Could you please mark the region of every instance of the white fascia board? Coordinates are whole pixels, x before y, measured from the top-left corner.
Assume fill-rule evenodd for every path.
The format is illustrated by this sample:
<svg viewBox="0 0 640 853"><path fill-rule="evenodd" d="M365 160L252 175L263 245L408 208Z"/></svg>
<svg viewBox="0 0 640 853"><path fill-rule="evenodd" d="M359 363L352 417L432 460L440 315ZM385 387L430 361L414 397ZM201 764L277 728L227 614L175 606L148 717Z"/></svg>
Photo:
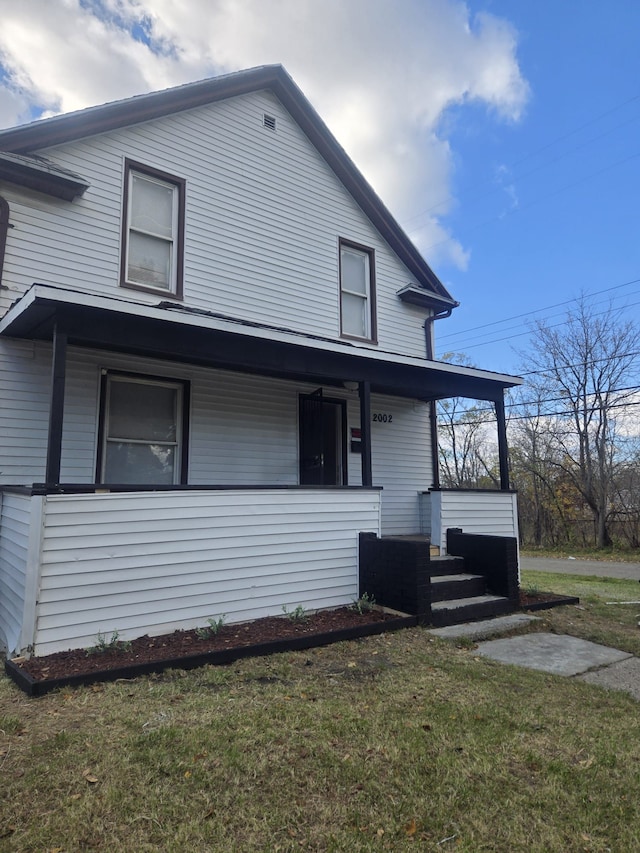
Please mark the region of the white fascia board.
<svg viewBox="0 0 640 853"><path fill-rule="evenodd" d="M34 284L24 296L11 307L0 324L0 334L38 298L61 304L75 305L109 311L115 311L133 316L194 327L226 332L256 339L271 340L321 351L334 352L381 362L428 369L440 373L492 381L512 386L523 384L524 380L516 376L488 371L382 351L367 346L320 339L298 333L254 326L239 320L218 318L199 313L191 313L134 302L117 297L106 297L84 292L38 284Z"/></svg>

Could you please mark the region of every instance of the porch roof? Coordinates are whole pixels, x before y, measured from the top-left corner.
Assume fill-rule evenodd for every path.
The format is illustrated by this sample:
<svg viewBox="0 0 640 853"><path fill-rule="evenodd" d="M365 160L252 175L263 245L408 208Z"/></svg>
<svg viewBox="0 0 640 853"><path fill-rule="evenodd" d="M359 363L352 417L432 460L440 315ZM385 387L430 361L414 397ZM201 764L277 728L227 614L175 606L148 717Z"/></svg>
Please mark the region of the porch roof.
<svg viewBox="0 0 640 853"><path fill-rule="evenodd" d="M504 389L522 383L518 377L390 353L368 346L298 333L290 330L240 320L167 302L148 305L116 297L108 297L35 283L10 309L0 322L0 334L31 340L52 340L55 327L66 334L70 345L84 346L198 365L331 385L352 381L370 382L373 392L424 400L461 396L490 401L502 401Z"/></svg>

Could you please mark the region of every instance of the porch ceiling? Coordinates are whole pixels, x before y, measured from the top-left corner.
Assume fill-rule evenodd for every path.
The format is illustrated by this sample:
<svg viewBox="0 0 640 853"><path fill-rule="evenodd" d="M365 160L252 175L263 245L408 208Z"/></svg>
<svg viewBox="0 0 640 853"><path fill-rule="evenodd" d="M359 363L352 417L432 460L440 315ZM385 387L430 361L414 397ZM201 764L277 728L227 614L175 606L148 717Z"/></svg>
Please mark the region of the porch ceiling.
<svg viewBox="0 0 640 853"><path fill-rule="evenodd" d="M332 341L256 324L249 324L205 312L191 312L166 303L152 306L35 284L9 311L0 323L0 334L24 339L52 340L54 326L67 334L69 344L237 371L328 385L339 385L346 381L368 381L373 392L424 400L461 396L490 401L501 401L504 389L521 383L517 377L402 356L344 342Z"/></svg>

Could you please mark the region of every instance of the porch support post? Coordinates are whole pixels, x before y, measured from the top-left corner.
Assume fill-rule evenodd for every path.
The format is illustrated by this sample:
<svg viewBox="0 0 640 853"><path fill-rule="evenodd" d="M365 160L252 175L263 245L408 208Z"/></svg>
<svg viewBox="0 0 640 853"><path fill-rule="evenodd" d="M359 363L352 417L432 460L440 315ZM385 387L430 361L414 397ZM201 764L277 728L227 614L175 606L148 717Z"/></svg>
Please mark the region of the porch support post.
<svg viewBox="0 0 640 853"><path fill-rule="evenodd" d="M60 480L61 457L66 370L67 338L66 333L62 332L56 323L53 334L52 371L48 436L45 481L48 486L59 484Z"/></svg>
<svg viewBox="0 0 640 853"><path fill-rule="evenodd" d="M502 397L494 402L497 422L498 452L499 456L500 484L501 490L510 490L509 473L508 446L507 444L506 425L504 398Z"/></svg>
<svg viewBox="0 0 640 853"><path fill-rule="evenodd" d="M371 425L370 381L359 381L360 414L361 444L362 484L365 487L372 487Z"/></svg>
<svg viewBox="0 0 640 853"><path fill-rule="evenodd" d="M433 474L432 477L432 484L434 489L440 489L440 483L439 448L439 442L437 424L437 404L435 400L429 401L429 416L430 430L432 465Z"/></svg>

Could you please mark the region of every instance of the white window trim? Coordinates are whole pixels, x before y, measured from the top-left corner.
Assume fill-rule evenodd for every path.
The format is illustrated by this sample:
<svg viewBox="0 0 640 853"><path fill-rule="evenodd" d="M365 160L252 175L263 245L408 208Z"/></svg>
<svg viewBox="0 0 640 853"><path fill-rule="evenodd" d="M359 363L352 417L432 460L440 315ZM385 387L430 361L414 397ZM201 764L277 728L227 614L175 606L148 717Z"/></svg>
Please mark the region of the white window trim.
<svg viewBox="0 0 640 853"><path fill-rule="evenodd" d="M158 445L175 448L173 478L172 485L179 485L182 481L182 453L184 437L183 432L185 397L185 383L179 380L175 381L152 377L131 375L126 373L110 372L105 370L102 375L105 386L103 400L104 409L101 413L100 425L101 433L101 450L99 464L99 482L106 485L110 484L105 478L107 458L107 450L109 443L126 442L127 444ZM151 441L140 439L120 438L109 435L110 409L111 398L110 391L112 383L117 382L136 383L143 385L170 388L176 390L176 405L175 420L176 436L174 441L167 441L157 440ZM144 482L137 485L145 485Z"/></svg>

